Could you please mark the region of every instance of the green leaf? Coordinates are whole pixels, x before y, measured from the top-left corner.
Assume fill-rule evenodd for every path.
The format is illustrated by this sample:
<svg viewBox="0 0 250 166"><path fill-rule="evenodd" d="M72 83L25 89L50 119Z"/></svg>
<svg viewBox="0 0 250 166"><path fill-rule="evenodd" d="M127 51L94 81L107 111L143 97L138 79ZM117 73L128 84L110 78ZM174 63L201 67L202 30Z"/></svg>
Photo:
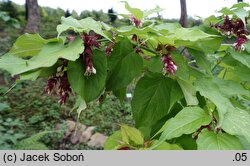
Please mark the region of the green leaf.
<svg viewBox="0 0 250 166"><path fill-rule="evenodd" d="M213 15L209 17L204 20L204 24L208 25L212 24L213 25L219 22L221 20L219 18Z"/></svg>
<svg viewBox="0 0 250 166"><path fill-rule="evenodd" d="M173 105L180 99L183 97L181 90L177 82L167 77L162 76L162 74L147 73L145 76L140 79L136 86L133 99L132 100L132 109L137 128L139 128L143 133L145 137L149 136L151 131L151 127L159 120L168 114Z"/></svg>
<svg viewBox="0 0 250 166"><path fill-rule="evenodd" d="M59 63L57 64L56 64L51 67L45 68L41 68L34 70L28 71L20 74L19 77L20 75L20 80L29 80L34 81L38 79L38 77L43 77L45 78L55 75L57 71L57 67L59 67L58 64L61 64Z"/></svg>
<svg viewBox="0 0 250 166"><path fill-rule="evenodd" d="M103 30L102 31L103 25L100 23L102 22L96 21L92 18L91 17L87 17L87 18L79 20L79 22L82 26L84 30L84 31L88 32L92 30L96 33L106 38L107 39L109 39L111 41L109 37L105 34Z"/></svg>
<svg viewBox="0 0 250 166"><path fill-rule="evenodd" d="M51 40L46 40L42 38L39 34L30 34L26 33L18 37L18 38L9 52L11 54L15 56L24 57L30 57L38 54L41 50L44 45L50 41Z"/></svg>
<svg viewBox="0 0 250 166"><path fill-rule="evenodd" d="M162 142L160 145L153 149L151 150L182 150L184 149L179 146L180 145L175 144L171 144L167 142ZM155 140L152 145L152 146L156 146L154 145L158 144L158 140Z"/></svg>
<svg viewBox="0 0 250 166"><path fill-rule="evenodd" d="M245 22L245 18L248 17L249 13L248 14L248 10L246 10L243 8L239 8L232 10L234 14L235 15L239 18L246 24Z"/></svg>
<svg viewBox="0 0 250 166"><path fill-rule="evenodd" d="M226 68L222 70L218 76L218 77L223 78L226 80L232 80L239 83L246 81L250 82L250 76L249 78L250 68L248 68L248 67L244 65L239 62L238 64L236 63L235 64L230 66L231 67L226 67ZM234 60L233 58L234 62L236 62L235 60Z"/></svg>
<svg viewBox="0 0 250 166"><path fill-rule="evenodd" d="M159 141L160 142L154 146L156 146L161 145L159 144L163 142L166 140L170 140L170 139L179 137L184 134L189 134L193 133L199 129L202 125L208 125L212 120L211 116L199 107L186 107L180 111L175 117L168 120L167 125L166 125L164 130L160 137Z"/></svg>
<svg viewBox="0 0 250 166"><path fill-rule="evenodd" d="M245 48L248 53L250 53L250 41L246 41L248 42L244 43Z"/></svg>
<svg viewBox="0 0 250 166"><path fill-rule="evenodd" d="M190 135L182 135L182 136L175 139L175 143L178 144L180 144L183 149L188 150L197 150L197 146L196 141L192 138L192 134L188 134Z"/></svg>
<svg viewBox="0 0 250 166"><path fill-rule="evenodd" d="M60 23L57 27L58 34L58 38L60 36L62 32L69 30L74 30L75 32L82 33L84 32L89 33L90 30L92 30L96 33L103 36L104 37L108 39L110 38L104 33L104 31L102 29L103 25L100 22L96 21L90 17L85 18L80 20L77 20L71 17L66 17L68 18L62 17L61 18L61 25Z"/></svg>
<svg viewBox="0 0 250 166"><path fill-rule="evenodd" d="M121 101L119 102L123 102L125 100L126 96L126 88L120 88L122 89L114 90L113 89L113 94Z"/></svg>
<svg viewBox="0 0 250 166"><path fill-rule="evenodd" d="M84 47L80 38L76 38L75 41L70 44L65 46L62 41L58 42L53 42L45 44L39 53L38 54L38 55L32 57L31 59L27 60L22 59L11 54L7 54L0 58L0 67L1 68L8 71L13 75L23 73L28 71L37 69L43 67L50 67L54 65L60 57L61 58L66 59L72 61L74 61L79 58L80 54L83 51Z"/></svg>
<svg viewBox="0 0 250 166"><path fill-rule="evenodd" d="M175 29L173 37L174 38L177 40L190 41L192 42L204 39L207 39L213 37L217 37L219 36L208 34L206 33L197 28L177 28L179 29Z"/></svg>
<svg viewBox="0 0 250 166"><path fill-rule="evenodd" d="M64 18L66 17L61 17L61 25L60 23L57 27L58 37L60 36L62 32L69 30L73 30L77 32L82 32L83 30L83 29L82 25L79 23L80 22L72 17L70 17Z"/></svg>
<svg viewBox="0 0 250 166"><path fill-rule="evenodd" d="M153 9L147 10L143 12L143 16L144 18L152 14L160 12L164 10L165 9L163 9L158 6L157 6Z"/></svg>
<svg viewBox="0 0 250 166"><path fill-rule="evenodd" d="M224 130L228 133L232 135L243 136L250 144L250 115L245 111L232 111L227 113L226 112L225 117L222 126L221 126L223 130Z"/></svg>
<svg viewBox="0 0 250 166"><path fill-rule="evenodd" d="M184 80L177 78L177 82L178 82L181 88L185 98L186 102L188 106L193 105L198 105L198 103L199 103L197 98L196 95L196 90L194 86L190 83Z"/></svg>
<svg viewBox="0 0 250 166"><path fill-rule="evenodd" d="M168 32L172 32L176 30L177 29L181 28L181 25L178 23L161 23L163 24L156 25L152 28L164 35L168 35L170 33Z"/></svg>
<svg viewBox="0 0 250 166"><path fill-rule="evenodd" d="M144 13L139 9L138 8L134 8L130 7L130 5L125 1L120 1L126 4L125 5L126 10L130 12L136 19L140 20L144 19L143 18Z"/></svg>
<svg viewBox="0 0 250 166"><path fill-rule="evenodd" d="M162 73L163 64L161 60L160 56L154 56L156 57L152 57L149 59L144 59L144 66L150 71L154 73Z"/></svg>
<svg viewBox="0 0 250 166"><path fill-rule="evenodd" d="M41 71L39 68L38 70L25 72L25 73L20 74L20 80L30 80L34 81L38 78L41 73Z"/></svg>
<svg viewBox="0 0 250 166"><path fill-rule="evenodd" d="M233 110L235 109L231 103L229 99L230 97L238 95L243 95L249 96L249 92L242 87L241 85L236 83L236 82L228 80L223 80L215 77L212 77L208 78L201 78L196 80L194 84L195 84L196 88L200 93L203 96L207 98L213 102L217 107L217 108L219 115L219 126L220 126L224 118L224 116L228 111Z"/></svg>
<svg viewBox="0 0 250 166"><path fill-rule="evenodd" d="M239 8L250 7L250 5L248 3L240 2L236 4L234 4L231 8L231 9L235 8Z"/></svg>
<svg viewBox="0 0 250 166"><path fill-rule="evenodd" d="M113 30L119 34L123 34L121 35L127 36L135 34L139 37L144 37L142 36L146 37L144 36L151 33L156 33L156 30L155 32L154 27L149 26L142 28L139 29L132 25L128 25L130 26L123 26Z"/></svg>
<svg viewBox="0 0 250 166"><path fill-rule="evenodd" d="M212 53L217 50L220 46L221 42L223 39L223 38L217 35L209 34L202 31L199 27L191 28L184 28L180 27L182 28L177 28L172 31L168 32L171 34L169 34L165 37L173 41L174 41L174 45L177 47L186 46L186 47L201 51L205 53Z"/></svg>
<svg viewBox="0 0 250 166"><path fill-rule="evenodd" d="M226 133L219 133L217 134L212 131L203 130L199 135L197 140L198 150L243 150L243 148L238 138L234 136L230 135Z"/></svg>
<svg viewBox="0 0 250 166"><path fill-rule="evenodd" d="M12 76L16 74L20 71L27 67L27 61L24 60L20 58L7 53L7 54L3 55L5 56L0 57L0 69L6 70L7 71L12 74ZM16 67L13 67L14 66Z"/></svg>
<svg viewBox="0 0 250 166"><path fill-rule="evenodd" d="M172 57L178 68L175 73L175 77L176 76L181 79L184 80L189 80L190 78L190 67L188 66L188 62L186 58L182 55L178 53L176 51L172 53ZM162 65L161 67L163 67Z"/></svg>
<svg viewBox="0 0 250 166"><path fill-rule="evenodd" d="M232 15L238 17L236 18L240 18L245 24L245 18L248 17L249 13L248 14L248 10L245 10L244 7L249 7L249 4L243 3L240 3L233 5L230 9L225 7L218 12L222 13L224 15Z"/></svg>
<svg viewBox="0 0 250 166"><path fill-rule="evenodd" d="M122 135L120 129L119 131L115 131L112 135L108 137L104 145L104 150L112 150L116 149L123 143L122 139Z"/></svg>
<svg viewBox="0 0 250 166"><path fill-rule="evenodd" d="M80 54L83 51L84 47L80 38L76 38L74 42L71 43L67 46L63 45L63 43L61 42L57 42L49 43L44 46L39 54L28 61L27 60L28 65L27 69L23 70L26 71L42 67L49 67L55 64L59 58L61 58L66 59L70 61L74 61L79 58Z"/></svg>
<svg viewBox="0 0 250 166"><path fill-rule="evenodd" d="M250 148L250 142L249 142L244 138L246 137L241 136L237 136L237 137L240 141L243 146L244 150L249 150Z"/></svg>
<svg viewBox="0 0 250 166"><path fill-rule="evenodd" d="M177 46L185 46L189 48L204 52L204 53L209 54L209 53L213 53L218 50L223 39L224 38L218 37L214 37L212 38L208 38L202 39L195 41L192 42L188 41L184 41L180 40L175 42Z"/></svg>
<svg viewBox="0 0 250 166"><path fill-rule="evenodd" d="M96 70L96 74L92 74L91 76L84 76L85 71L86 69L84 64L81 58L76 61L72 62L69 62L67 70L69 82L73 90L79 95L87 102L89 102L95 99L100 95L104 88L107 74L107 63L106 58L103 52L98 50L94 50L93 53L93 61L94 67Z"/></svg>
<svg viewBox="0 0 250 166"><path fill-rule="evenodd" d="M229 51L232 57L236 60L240 62L249 68L250 68L250 55L249 51L248 53L245 51L237 52L231 48L230 50L229 48Z"/></svg>
<svg viewBox="0 0 250 166"><path fill-rule="evenodd" d="M144 141L144 140L143 136L141 132L135 128L128 126L124 124L122 125L121 126L121 132L123 141L128 144L135 145L143 145Z"/></svg>
<svg viewBox="0 0 250 166"><path fill-rule="evenodd" d="M212 74L211 71L211 64L208 60L204 53L196 50L190 49L189 48L189 53L193 56L196 61L196 63L200 69L206 70L205 71L205 72L211 75Z"/></svg>
<svg viewBox="0 0 250 166"><path fill-rule="evenodd" d="M109 72L107 81L106 86L107 90L117 90L125 87L136 77L140 74L143 68L143 62L142 57L134 52L133 46L127 38L124 38L123 40L118 43L117 44L114 48L114 49L108 60L109 66Z"/></svg>
<svg viewBox="0 0 250 166"><path fill-rule="evenodd" d="M226 7L223 8L219 11L218 12L223 14L224 15L232 15L233 13L231 10Z"/></svg>

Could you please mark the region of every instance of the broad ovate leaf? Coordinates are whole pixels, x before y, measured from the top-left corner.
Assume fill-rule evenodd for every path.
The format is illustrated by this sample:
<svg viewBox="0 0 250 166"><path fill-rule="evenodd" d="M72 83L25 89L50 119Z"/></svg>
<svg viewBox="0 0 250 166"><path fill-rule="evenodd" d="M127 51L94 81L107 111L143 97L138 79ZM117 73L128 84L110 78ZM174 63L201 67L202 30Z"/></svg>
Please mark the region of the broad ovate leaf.
<svg viewBox="0 0 250 166"><path fill-rule="evenodd" d="M177 40L191 41L192 42L204 39L207 39L213 37L218 37L215 35L208 34L204 32L197 28L179 28L177 29L176 29L172 32L174 33L173 38L175 38Z"/></svg>
<svg viewBox="0 0 250 166"><path fill-rule="evenodd" d="M240 110L238 111L232 111L225 114L224 120L221 127L222 127L223 130L232 135L241 136L245 138L248 142L249 144L250 142L250 114L245 111Z"/></svg>
<svg viewBox="0 0 250 166"><path fill-rule="evenodd" d="M20 74L20 80L30 80L34 81L38 78L41 73L41 69L37 69L39 70L25 72L25 73Z"/></svg>
<svg viewBox="0 0 250 166"><path fill-rule="evenodd" d="M143 16L144 18L152 14L157 13L158 13L164 10L165 9L163 9L158 6L157 6L154 8L149 10L143 11Z"/></svg>
<svg viewBox="0 0 250 166"><path fill-rule="evenodd" d="M77 20L72 17L61 17L61 25L60 23L57 27L58 37L60 36L62 32L69 30L73 30L77 32L82 32L84 29L81 24L80 24L78 20Z"/></svg>
<svg viewBox="0 0 250 166"><path fill-rule="evenodd" d="M189 53L194 57L195 61L199 68L199 69L203 71L203 70L207 73L211 75L211 64L204 53L203 52L191 49L189 49Z"/></svg>
<svg viewBox="0 0 250 166"><path fill-rule="evenodd" d="M23 60L23 59L12 55L7 53L7 54L3 55L5 56L0 57L0 69L1 69L5 70L12 74L12 76L16 74L20 71L24 69L25 67L26 69L28 65L27 60Z"/></svg>
<svg viewBox="0 0 250 166"><path fill-rule="evenodd" d="M197 140L198 150L243 150L243 146L241 144L239 139L238 138L227 133L215 133L212 131L207 131L205 128L199 135Z"/></svg>
<svg viewBox="0 0 250 166"><path fill-rule="evenodd" d="M166 142L163 142L158 146L151 150L182 150L184 149L180 146L176 144L171 144L165 141ZM158 145L158 140L154 140L154 142L152 144L153 148L157 143Z"/></svg>
<svg viewBox="0 0 250 166"><path fill-rule="evenodd" d="M223 121L224 117L225 114L230 111L235 109L231 102L230 101L230 97L237 96L237 95L248 96L250 95L248 91L244 89L241 85L233 81L229 80L224 80L214 77L206 77L196 80L195 83L196 88L200 93L201 95L207 98L213 102L217 107L217 108L219 115L219 127Z"/></svg>
<svg viewBox="0 0 250 166"><path fill-rule="evenodd" d="M177 77L177 81L181 88L185 98L186 102L188 106L193 105L198 105L198 103L199 103L197 98L196 95L196 90L194 86L192 84L185 80L178 78Z"/></svg>
<svg viewBox="0 0 250 166"><path fill-rule="evenodd" d="M37 55L41 50L44 45L49 42L58 40L59 39L54 39L46 40L42 38L39 34L30 34L26 33L22 35L21 35L16 41L13 45L9 53L15 56L22 57L31 57Z"/></svg>
<svg viewBox="0 0 250 166"><path fill-rule="evenodd" d="M247 49L249 51L249 52L245 51L238 52L232 49L233 48L229 49L229 51L230 53L233 58L249 68L250 68L250 52L249 54L250 51L248 49L249 49L247 44Z"/></svg>
<svg viewBox="0 0 250 166"><path fill-rule="evenodd" d="M132 100L132 109L137 128L139 128L143 133L146 138L150 135L152 126L158 121L162 118L167 115L174 104L183 97L182 92L177 82L167 77L165 77L160 73L148 73L140 79L136 86L133 99Z"/></svg>
<svg viewBox="0 0 250 166"><path fill-rule="evenodd" d="M245 19L245 18L249 16L249 10L247 10L243 8L235 8L237 9L233 9L232 11L234 14L235 15L239 18L246 24Z"/></svg>
<svg viewBox="0 0 250 166"><path fill-rule="evenodd" d="M107 90L117 90L125 87L136 77L140 74L143 68L143 61L141 56L135 53L133 46L127 38L125 38L116 44L113 51L108 60L108 66L109 70L108 77L106 85Z"/></svg>
<svg viewBox="0 0 250 166"><path fill-rule="evenodd" d="M160 137L158 144L155 145L155 148L156 147L166 140L170 140L170 139L179 137L184 134L189 134L193 133L199 129L202 125L208 125L212 120L211 116L209 114L199 107L186 107L180 111L175 117L167 121L167 125L165 125L165 128Z"/></svg>
<svg viewBox="0 0 250 166"><path fill-rule="evenodd" d="M76 61L69 62L67 72L69 81L72 88L75 92L79 95L87 102L89 102L97 98L102 92L104 88L107 74L107 63L106 58L103 52L98 50L94 50L93 53L93 63L94 67L96 70L96 74L93 74L89 76L84 75L86 68L82 59L83 58L81 58Z"/></svg>
<svg viewBox="0 0 250 166"><path fill-rule="evenodd" d="M122 124L121 127L121 132L123 141L128 144L135 145L143 145L144 141L143 135L142 135L141 131L140 131L137 129L124 124Z"/></svg>
<svg viewBox="0 0 250 166"><path fill-rule="evenodd" d="M103 25L100 23L102 22L96 21L92 18L90 17L88 17L80 20L79 21L79 22L82 26L85 32L88 32L92 30L96 33L110 40L108 36L106 35L102 29L103 29Z"/></svg>
<svg viewBox="0 0 250 166"><path fill-rule="evenodd" d="M250 4L242 2L238 2L240 3L234 4L231 8L231 9L238 8L250 7Z"/></svg>
<svg viewBox="0 0 250 166"><path fill-rule="evenodd" d="M57 27L58 34L58 38L60 36L62 32L64 32L68 30L73 30L76 32L81 33L86 32L84 33L89 33L91 30L100 35L108 39L110 38L104 33L104 32L102 29L103 25L99 22L94 20L93 18L89 17L79 20L75 19L72 17L66 17L68 18L62 17L61 20L61 25L60 23Z"/></svg>
<svg viewBox="0 0 250 166"><path fill-rule="evenodd" d="M118 146L119 148L122 143L123 145L122 134L120 130L119 131L115 131L112 135L108 137L104 145L104 150L113 150L118 148Z"/></svg>
<svg viewBox="0 0 250 166"><path fill-rule="evenodd" d="M143 14L144 16L143 12L144 11L142 11L138 8L133 8L125 1L120 1L124 3L125 3L125 7L127 11L129 11L131 15L133 15L136 19L141 20L143 19Z"/></svg>
<svg viewBox="0 0 250 166"><path fill-rule="evenodd" d="M113 90L113 94L121 101L119 102L123 102L125 100L126 96L126 92L127 88L123 87L125 88L122 88L117 90Z"/></svg>
<svg viewBox="0 0 250 166"><path fill-rule="evenodd" d="M58 60L60 58L66 59L70 61L74 61L79 58L80 54L83 51L84 47L80 38L76 38L74 42L73 42L68 45L64 45L62 40L60 40L56 42L51 42L44 45L39 53L35 56L28 60L23 59L19 57L17 57L9 53L1 57L0 62L0 68L8 71L13 75L24 73L33 70L40 68L50 67L54 65Z"/></svg>

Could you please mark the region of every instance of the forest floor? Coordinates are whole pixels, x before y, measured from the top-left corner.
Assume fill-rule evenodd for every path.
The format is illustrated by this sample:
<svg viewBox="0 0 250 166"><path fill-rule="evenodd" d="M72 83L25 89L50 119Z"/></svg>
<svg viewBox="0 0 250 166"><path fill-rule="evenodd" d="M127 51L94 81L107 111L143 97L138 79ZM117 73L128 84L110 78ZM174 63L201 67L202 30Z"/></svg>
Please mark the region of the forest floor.
<svg viewBox="0 0 250 166"><path fill-rule="evenodd" d="M21 140L43 131L53 131L56 125L65 123L65 121L73 121L88 126L95 126L94 132L102 133L107 136L111 135L114 131L119 129L119 124L125 123L133 126L134 122L133 122L130 104L127 102L122 103L111 94L107 96L106 100L101 104L97 101L90 103L87 109L83 111L78 120L76 111L72 111L76 97L72 94L65 105L60 105L58 102L58 97L45 94L43 90L46 83L46 79L39 79L36 81L25 81L17 84L9 92L9 89L12 85L14 81L4 72L0 71L0 75L5 78L0 85L0 132L1 136L0 141L0 149L11 149ZM41 140L49 149L59 149L63 139L64 135L63 133L53 133L53 132ZM86 144L72 144L69 140L64 147L64 149L92 149Z"/></svg>

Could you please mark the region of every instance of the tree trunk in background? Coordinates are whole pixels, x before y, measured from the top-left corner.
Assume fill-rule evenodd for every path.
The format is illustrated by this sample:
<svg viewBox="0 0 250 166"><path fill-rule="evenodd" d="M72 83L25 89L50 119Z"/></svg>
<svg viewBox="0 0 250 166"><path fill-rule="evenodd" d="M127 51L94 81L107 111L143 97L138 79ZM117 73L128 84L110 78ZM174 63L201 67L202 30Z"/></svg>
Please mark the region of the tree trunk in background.
<svg viewBox="0 0 250 166"><path fill-rule="evenodd" d="M238 4L240 2L243 2L243 0L238 0Z"/></svg>
<svg viewBox="0 0 250 166"><path fill-rule="evenodd" d="M186 0L180 0L181 10L180 25L181 23L182 27L188 27L187 11L186 4Z"/></svg>
<svg viewBox="0 0 250 166"><path fill-rule="evenodd" d="M39 32L40 21L39 8L37 0L26 0L26 7L27 23L25 28L25 32L34 33L35 33Z"/></svg>

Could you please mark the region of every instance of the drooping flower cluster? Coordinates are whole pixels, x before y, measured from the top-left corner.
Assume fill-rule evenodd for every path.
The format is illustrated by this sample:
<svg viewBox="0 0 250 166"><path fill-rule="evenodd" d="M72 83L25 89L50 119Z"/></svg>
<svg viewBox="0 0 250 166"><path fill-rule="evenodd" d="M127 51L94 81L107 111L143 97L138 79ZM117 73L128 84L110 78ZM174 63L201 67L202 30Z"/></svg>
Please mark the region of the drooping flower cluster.
<svg viewBox="0 0 250 166"><path fill-rule="evenodd" d="M226 16L225 15L223 24L216 24L213 26L217 29L223 34L230 37L232 36L236 36L236 42L234 43L234 47L236 51L244 50L245 49L243 44L248 41L247 34L248 32L245 26L243 21L240 19L239 18L235 20L229 18L229 16Z"/></svg>
<svg viewBox="0 0 250 166"><path fill-rule="evenodd" d="M162 70L163 75L166 75L168 72L170 75L174 75L175 71L177 70L177 66L173 60L170 54L165 54L167 55L163 55L161 59L163 63L164 67L163 65L163 72Z"/></svg>
<svg viewBox="0 0 250 166"><path fill-rule="evenodd" d="M136 18L134 18L136 17L132 15L128 18L130 18L130 20L135 27L139 28L142 24L141 20L139 20Z"/></svg>
<svg viewBox="0 0 250 166"><path fill-rule="evenodd" d="M44 93L45 92L49 94L56 94L60 96L60 98L58 102L61 104L65 104L66 101L69 96L69 95L72 91L72 90L69 83L66 72L62 71L65 70L62 68L65 68L61 66L59 67L61 71L57 72L57 75L55 76L50 77L47 82L47 84L44 89Z"/></svg>
<svg viewBox="0 0 250 166"><path fill-rule="evenodd" d="M177 66L173 60L171 54L171 52L175 50L176 48L172 46L168 46L158 45L157 51L159 51L162 55L161 59L163 63L163 67L162 71L163 75L166 75L168 72L170 75L174 75L174 74L177 69ZM162 53L165 52L167 53ZM164 52L163 50L164 48Z"/></svg>
<svg viewBox="0 0 250 166"><path fill-rule="evenodd" d="M92 74L96 74L96 69L95 69L93 64L93 60L92 56L93 56L92 48L93 46L99 48L100 44L96 40L100 38L100 35L92 34L89 35L85 34L80 37L83 39L85 48L83 54L82 53L84 63L86 67L85 74L83 75L88 76L90 76Z"/></svg>

